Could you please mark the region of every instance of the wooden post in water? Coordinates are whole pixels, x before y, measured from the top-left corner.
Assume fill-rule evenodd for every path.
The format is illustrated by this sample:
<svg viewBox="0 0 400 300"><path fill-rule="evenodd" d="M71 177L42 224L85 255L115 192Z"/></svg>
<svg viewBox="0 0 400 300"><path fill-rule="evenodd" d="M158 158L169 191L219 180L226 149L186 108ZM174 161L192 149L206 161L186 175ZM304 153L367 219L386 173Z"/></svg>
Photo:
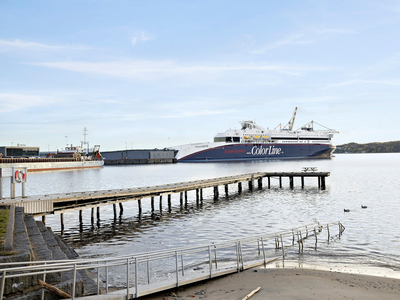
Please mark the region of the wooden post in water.
<svg viewBox="0 0 400 300"><path fill-rule="evenodd" d="M261 177L259 178L258 179L258 189L260 189L261 191L262 187L262 182L263 178Z"/></svg>
<svg viewBox="0 0 400 300"><path fill-rule="evenodd" d="M123 205L120 201L119 205L120 211L120 215L122 215L123 211Z"/></svg>
<svg viewBox="0 0 400 300"><path fill-rule="evenodd" d="M116 205L114 202L113 206L113 210L114 218L115 219L117 215Z"/></svg>
<svg viewBox="0 0 400 300"><path fill-rule="evenodd" d="M228 185L227 183L225 186L225 197L228 198L229 194Z"/></svg>
<svg viewBox="0 0 400 300"><path fill-rule="evenodd" d="M197 207L199 204L199 198L200 200L199 194L199 190L200 189L196 188L196 203Z"/></svg>
<svg viewBox="0 0 400 300"><path fill-rule="evenodd" d="M304 176L301 176L301 188L304 189Z"/></svg>
<svg viewBox="0 0 400 300"><path fill-rule="evenodd" d="M79 223L82 224L82 210L79 210Z"/></svg>
<svg viewBox="0 0 400 300"><path fill-rule="evenodd" d="M271 187L270 182L270 176L268 176L268 189L272 188Z"/></svg>
<svg viewBox="0 0 400 300"><path fill-rule="evenodd" d="M321 176L321 189L324 190L326 189L325 182L325 176Z"/></svg>
<svg viewBox="0 0 400 300"><path fill-rule="evenodd" d="M162 195L160 195L159 202L159 209L161 215L162 213Z"/></svg>
<svg viewBox="0 0 400 300"><path fill-rule="evenodd" d="M64 229L64 215L62 212L60 215L61 230L63 233Z"/></svg>
<svg viewBox="0 0 400 300"><path fill-rule="evenodd" d="M171 205L172 207L171 202L171 194L168 194L168 211L170 214L172 210Z"/></svg>
<svg viewBox="0 0 400 300"><path fill-rule="evenodd" d="M97 210L97 219L99 222L100 218L100 208L98 205Z"/></svg>
<svg viewBox="0 0 400 300"><path fill-rule="evenodd" d="M281 189L282 187L282 176L279 176L279 183Z"/></svg>
<svg viewBox="0 0 400 300"><path fill-rule="evenodd" d="M153 215L154 212L154 197L151 197L151 211Z"/></svg>
<svg viewBox="0 0 400 300"><path fill-rule="evenodd" d="M240 195L242 192L242 184L240 181L238 184L238 194Z"/></svg>
<svg viewBox="0 0 400 300"><path fill-rule="evenodd" d="M91 224L93 227L94 221L94 207L92 207L91 210Z"/></svg>
<svg viewBox="0 0 400 300"><path fill-rule="evenodd" d="M253 191L253 183L254 177L252 174L251 179L252 180L248 181L248 187L250 191Z"/></svg>
<svg viewBox="0 0 400 300"><path fill-rule="evenodd" d="M293 189L294 187L294 181L293 176L289 176L290 185L290 189Z"/></svg>
<svg viewBox="0 0 400 300"><path fill-rule="evenodd" d="M185 191L185 205L187 205L188 196L187 195L187 191Z"/></svg>
<svg viewBox="0 0 400 300"><path fill-rule="evenodd" d="M203 189L200 189L200 197L202 203L203 200Z"/></svg>
<svg viewBox="0 0 400 300"><path fill-rule="evenodd" d="M180 207L183 207L183 192L180 192Z"/></svg>
<svg viewBox="0 0 400 300"><path fill-rule="evenodd" d="M318 187L320 190L321 186L321 176L318 176Z"/></svg>
<svg viewBox="0 0 400 300"><path fill-rule="evenodd" d="M214 200L218 200L219 196L218 186L214 186Z"/></svg>
<svg viewBox="0 0 400 300"><path fill-rule="evenodd" d="M139 199L137 200L138 204L138 213L140 217L142 214L142 210L141 199Z"/></svg>
<svg viewBox="0 0 400 300"><path fill-rule="evenodd" d="M44 214L42 217L42 222L45 226L46 219L46 217Z"/></svg>

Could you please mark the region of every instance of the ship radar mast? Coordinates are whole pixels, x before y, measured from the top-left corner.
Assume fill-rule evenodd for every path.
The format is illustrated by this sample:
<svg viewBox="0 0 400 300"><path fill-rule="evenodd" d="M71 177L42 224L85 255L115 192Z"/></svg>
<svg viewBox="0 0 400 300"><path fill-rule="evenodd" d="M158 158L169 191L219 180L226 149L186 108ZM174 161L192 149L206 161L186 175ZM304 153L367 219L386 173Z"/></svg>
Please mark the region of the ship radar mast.
<svg viewBox="0 0 400 300"><path fill-rule="evenodd" d="M82 149L86 149L85 154L87 155L89 152L89 143L86 139L87 134L88 136L87 131L88 131L86 127L83 129L84 135L83 133L84 139L84 141L81 141L81 145Z"/></svg>

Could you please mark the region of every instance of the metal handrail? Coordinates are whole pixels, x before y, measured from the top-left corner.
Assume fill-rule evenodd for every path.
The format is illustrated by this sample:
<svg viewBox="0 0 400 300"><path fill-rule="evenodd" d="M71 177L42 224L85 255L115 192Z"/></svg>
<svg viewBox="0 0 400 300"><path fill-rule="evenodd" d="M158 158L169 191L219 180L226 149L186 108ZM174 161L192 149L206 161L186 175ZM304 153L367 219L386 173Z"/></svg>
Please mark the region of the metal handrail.
<svg viewBox="0 0 400 300"><path fill-rule="evenodd" d="M76 272L80 270L97 269L97 287L98 295L100 289L99 272L102 267L105 271L106 281L106 293L108 290L108 273L110 267L126 266L127 290L127 296L129 299L130 279L130 266L134 264L135 272L135 297L142 295L149 294L149 291L144 291L139 294L139 270L138 265L146 262L147 283L150 284L150 262L165 259L175 259L176 287L184 281L180 279L180 272L184 277L184 256L187 256L204 252L207 257L209 268L209 278L216 276L213 272L213 260L215 265L215 270L218 270L218 263L217 250L230 249L235 249L235 259L231 258L231 262L236 261L236 267L228 269L227 271L238 272L246 268L243 258L243 246L257 242L258 256L261 252L260 241L262 246L263 258L261 264L266 262L265 245L264 243L269 240L275 239L275 249L281 249L283 259L285 258L284 243L284 238L291 237L294 246L296 234L299 247L299 252L303 247L303 240L314 235L317 243L317 235L321 232L323 228L327 229L329 241L330 235L329 226L338 226L339 232L338 236L341 236L345 228L340 222L334 222L323 225L319 223L315 224L305 225L288 230L281 231L273 234L260 235L225 241L197 246L178 248L127 255L104 259L84 259L41 261L23 262L0 264L1 281L0 300L3 299L5 280L9 278L21 277L73 271L76 279ZM30 264L28 266L5 268L3 266L23 265L24 264ZM73 286L72 298L75 299L75 281L74 279ZM204 273L196 279L204 279ZM302 231L306 232L303 238ZM179 260L181 260L181 266L179 266ZM172 286L167 284L166 288ZM42 300L45 294L42 293Z"/></svg>

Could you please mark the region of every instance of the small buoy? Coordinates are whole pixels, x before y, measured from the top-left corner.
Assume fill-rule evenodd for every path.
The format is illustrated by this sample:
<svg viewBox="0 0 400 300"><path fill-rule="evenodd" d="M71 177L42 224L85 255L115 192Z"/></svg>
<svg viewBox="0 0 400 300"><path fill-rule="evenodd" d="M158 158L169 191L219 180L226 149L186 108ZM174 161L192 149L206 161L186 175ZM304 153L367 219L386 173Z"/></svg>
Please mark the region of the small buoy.
<svg viewBox="0 0 400 300"><path fill-rule="evenodd" d="M350 209L344 209L344 212L350 212Z"/></svg>
<svg viewBox="0 0 400 300"><path fill-rule="evenodd" d="M368 207L366 206L361 205L361 208L366 209Z"/></svg>

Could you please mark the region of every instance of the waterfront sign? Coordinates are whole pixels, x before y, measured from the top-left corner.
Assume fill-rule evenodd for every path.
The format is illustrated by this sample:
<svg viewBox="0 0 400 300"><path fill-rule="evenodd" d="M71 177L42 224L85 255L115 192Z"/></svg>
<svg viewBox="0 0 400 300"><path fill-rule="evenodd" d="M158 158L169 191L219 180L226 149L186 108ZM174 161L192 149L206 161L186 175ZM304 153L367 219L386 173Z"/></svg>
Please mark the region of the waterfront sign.
<svg viewBox="0 0 400 300"><path fill-rule="evenodd" d="M12 177L12 168L0 168L0 176L1 178L6 177Z"/></svg>

